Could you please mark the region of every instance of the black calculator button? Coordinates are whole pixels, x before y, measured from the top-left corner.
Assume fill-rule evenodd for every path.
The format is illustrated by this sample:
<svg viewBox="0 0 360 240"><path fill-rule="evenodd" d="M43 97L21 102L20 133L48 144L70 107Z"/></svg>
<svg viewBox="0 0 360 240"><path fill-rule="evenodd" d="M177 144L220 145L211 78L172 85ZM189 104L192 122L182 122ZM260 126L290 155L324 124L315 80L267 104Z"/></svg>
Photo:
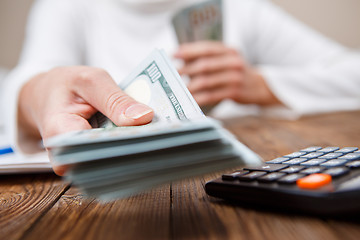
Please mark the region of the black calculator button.
<svg viewBox="0 0 360 240"><path fill-rule="evenodd" d="M280 172L284 173L288 173L288 174L292 173L296 173L306 168L303 166L296 165L292 165L287 168L281 170Z"/></svg>
<svg viewBox="0 0 360 240"><path fill-rule="evenodd" d="M339 147L326 147L320 150L317 151L321 152L328 153L336 151L340 149Z"/></svg>
<svg viewBox="0 0 360 240"><path fill-rule="evenodd" d="M246 170L257 171L274 172L280 170L287 167L286 165L282 164L264 164L263 165L252 167L248 167L243 169Z"/></svg>
<svg viewBox="0 0 360 240"><path fill-rule="evenodd" d="M346 163L346 165L344 166L351 168L360 168L360 160L355 160L357 161L353 161Z"/></svg>
<svg viewBox="0 0 360 240"><path fill-rule="evenodd" d="M222 179L225 180L232 181L238 179L238 177L246 174L250 172L249 171L239 170L238 171L228 174L224 174L222 175Z"/></svg>
<svg viewBox="0 0 360 240"><path fill-rule="evenodd" d="M308 174L319 173L320 173L327 169L327 168L319 166L312 166L314 167L309 167L301 171L300 172L300 173L308 175Z"/></svg>
<svg viewBox="0 0 360 240"><path fill-rule="evenodd" d="M281 163L290 159L291 158L282 157L278 157L280 158L276 158L272 160L266 162L264 163L271 164L276 164Z"/></svg>
<svg viewBox="0 0 360 240"><path fill-rule="evenodd" d="M336 151L336 152L347 153L353 152L358 150L358 148L356 147L345 147L341 149Z"/></svg>
<svg viewBox="0 0 360 240"><path fill-rule="evenodd" d="M360 153L349 153L345 155L344 155L338 158L341 159L342 159L350 161L356 160L360 160Z"/></svg>
<svg viewBox="0 0 360 240"><path fill-rule="evenodd" d="M311 147L310 147L300 150L300 152L304 152L308 153L317 151L323 148L319 146L313 146Z"/></svg>
<svg viewBox="0 0 360 240"><path fill-rule="evenodd" d="M351 178L344 182L343 182L337 186L338 189L343 190L358 190L360 187L360 175L358 175L356 176Z"/></svg>
<svg viewBox="0 0 360 240"><path fill-rule="evenodd" d="M344 175L350 172L349 168L345 167L333 167L335 168L330 168L326 170L322 173L327 174L328 174L335 178L335 177L339 177Z"/></svg>
<svg viewBox="0 0 360 240"><path fill-rule="evenodd" d="M304 152L296 152L289 154L282 157L294 158L297 158L303 155L305 155L308 153Z"/></svg>
<svg viewBox="0 0 360 240"><path fill-rule="evenodd" d="M345 154L343 153L338 152L336 153L328 153L324 155L319 157L320 158L328 159L328 160L337 158Z"/></svg>
<svg viewBox="0 0 360 240"><path fill-rule="evenodd" d="M273 182L286 175L286 173L277 172L273 172L262 176L257 179L257 181L262 182Z"/></svg>
<svg viewBox="0 0 360 240"><path fill-rule="evenodd" d="M311 159L319 157L325 154L326 153L318 152L311 152L313 153L309 153L305 155L301 156L301 158Z"/></svg>
<svg viewBox="0 0 360 240"><path fill-rule="evenodd" d="M303 162L307 161L309 159L303 158L293 158L293 159L283 162L283 164L294 165L298 165Z"/></svg>
<svg viewBox="0 0 360 240"><path fill-rule="evenodd" d="M308 161L304 162L303 162L299 165L306 166L317 166L327 161L328 160L324 159L316 158L317 159L312 159Z"/></svg>
<svg viewBox="0 0 360 240"><path fill-rule="evenodd" d="M335 167L345 165L347 161L346 160L338 159L333 159L331 160L330 160L321 164L320 165L320 166L329 167Z"/></svg>
<svg viewBox="0 0 360 240"><path fill-rule="evenodd" d="M292 184L294 183L299 179L307 175L304 174L296 173L292 174L290 174L285 176L281 178L277 181L278 183L287 184Z"/></svg>
<svg viewBox="0 0 360 240"><path fill-rule="evenodd" d="M266 174L266 172L260 171L254 171L249 173L238 177L240 181L251 181L256 179Z"/></svg>

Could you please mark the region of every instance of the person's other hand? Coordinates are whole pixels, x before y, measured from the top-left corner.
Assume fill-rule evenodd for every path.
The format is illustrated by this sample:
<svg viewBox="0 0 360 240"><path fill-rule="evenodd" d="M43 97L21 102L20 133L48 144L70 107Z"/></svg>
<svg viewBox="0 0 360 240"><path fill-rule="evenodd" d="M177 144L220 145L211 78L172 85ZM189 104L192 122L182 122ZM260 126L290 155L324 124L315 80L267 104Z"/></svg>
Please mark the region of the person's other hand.
<svg viewBox="0 0 360 240"><path fill-rule="evenodd" d="M247 104L251 104L267 105L280 103L280 101L276 98L267 85L264 79L254 68L247 64L239 53L234 49L227 47L222 42L208 41L198 41L200 42L188 43L181 45L175 55L176 58L182 59L184 63L183 67L179 69L179 73L190 77L188 88L197 102L201 106L207 106L214 105L225 99L231 99L237 102Z"/></svg>
<svg viewBox="0 0 360 240"><path fill-rule="evenodd" d="M38 75L34 77L25 84L20 92L19 101L19 129L29 137L42 138L46 141L47 138L69 131L91 129L88 119L97 111L101 112L119 126L140 125L148 123L152 120L154 113L151 108L143 104L137 102L123 92L116 84L109 74L103 70L97 68L82 66L77 66L73 67L60 67ZM59 175L63 175L66 170L54 167L54 172Z"/></svg>

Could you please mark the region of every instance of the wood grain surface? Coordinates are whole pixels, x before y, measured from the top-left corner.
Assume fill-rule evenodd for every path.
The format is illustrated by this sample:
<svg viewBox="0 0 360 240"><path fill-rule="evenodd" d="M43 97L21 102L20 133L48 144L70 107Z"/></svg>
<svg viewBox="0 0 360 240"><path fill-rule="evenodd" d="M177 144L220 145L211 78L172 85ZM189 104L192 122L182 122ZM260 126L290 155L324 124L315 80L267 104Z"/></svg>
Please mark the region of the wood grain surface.
<svg viewBox="0 0 360 240"><path fill-rule="evenodd" d="M130 198L119 200L109 203L102 203L95 199L87 199L75 188L53 174L0 176L0 239L165 239L310 239L360 239L360 218L345 219L323 218L269 210L249 208L245 206L235 205L206 195L204 188L206 182L222 174L218 172L165 185ZM224 120L225 126L237 136L239 140L261 156L266 161L312 145L329 146L360 146L360 112L340 113L305 117L296 121L277 120L254 117L248 117Z"/></svg>
<svg viewBox="0 0 360 240"><path fill-rule="evenodd" d="M69 184L65 183L58 177L53 174L41 174L37 175L0 176L0 239L19 239L34 227L47 211L52 208L65 191L69 188Z"/></svg>

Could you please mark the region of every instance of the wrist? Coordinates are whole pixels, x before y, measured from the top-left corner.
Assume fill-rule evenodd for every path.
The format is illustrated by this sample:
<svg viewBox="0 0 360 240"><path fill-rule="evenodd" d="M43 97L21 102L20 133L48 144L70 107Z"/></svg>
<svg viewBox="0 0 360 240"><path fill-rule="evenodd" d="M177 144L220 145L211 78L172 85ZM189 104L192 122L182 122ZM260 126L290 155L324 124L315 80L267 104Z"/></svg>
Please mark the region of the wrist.
<svg viewBox="0 0 360 240"><path fill-rule="evenodd" d="M35 97L34 90L34 83L39 76L39 75L31 79L23 85L20 91L18 99L18 111L17 116L18 114L17 120L18 128L22 135L26 137L40 139L41 137L36 122L34 118L33 109L32 105Z"/></svg>
<svg viewBox="0 0 360 240"><path fill-rule="evenodd" d="M256 79L255 81L257 82L259 95L257 104L265 106L270 105L278 105L283 103L275 96L275 95L271 90L267 84L265 79L258 71L254 70L254 79Z"/></svg>

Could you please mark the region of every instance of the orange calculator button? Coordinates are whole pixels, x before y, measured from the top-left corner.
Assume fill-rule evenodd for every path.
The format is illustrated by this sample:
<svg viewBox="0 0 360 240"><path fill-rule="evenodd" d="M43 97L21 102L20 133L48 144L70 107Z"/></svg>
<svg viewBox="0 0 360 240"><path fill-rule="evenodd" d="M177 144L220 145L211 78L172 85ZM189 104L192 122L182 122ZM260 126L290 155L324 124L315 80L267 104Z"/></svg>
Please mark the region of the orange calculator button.
<svg viewBox="0 0 360 240"><path fill-rule="evenodd" d="M297 182L296 181L298 187L304 189L316 189L321 187L331 182L332 179L330 175L329 174L315 173L317 174L312 174L302 178L298 179Z"/></svg>

